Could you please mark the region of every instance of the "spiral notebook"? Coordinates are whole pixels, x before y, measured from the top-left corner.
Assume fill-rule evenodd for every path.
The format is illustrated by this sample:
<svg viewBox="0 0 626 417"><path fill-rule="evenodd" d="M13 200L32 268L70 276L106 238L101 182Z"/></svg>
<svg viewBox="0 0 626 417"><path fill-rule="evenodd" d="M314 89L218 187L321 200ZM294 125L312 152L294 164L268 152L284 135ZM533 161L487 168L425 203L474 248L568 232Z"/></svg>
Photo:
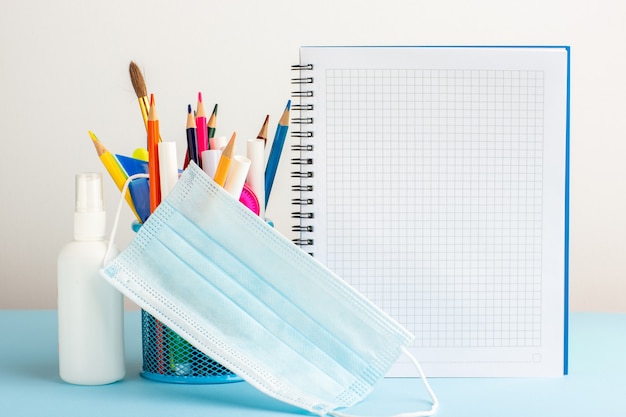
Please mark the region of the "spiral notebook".
<svg viewBox="0 0 626 417"><path fill-rule="evenodd" d="M300 196L294 200L296 243L373 301L417 336L412 350L429 376L551 376L567 374L567 311L569 99L569 47L301 47L299 64L293 66L293 190ZM388 376L413 376L408 363L398 362Z"/></svg>

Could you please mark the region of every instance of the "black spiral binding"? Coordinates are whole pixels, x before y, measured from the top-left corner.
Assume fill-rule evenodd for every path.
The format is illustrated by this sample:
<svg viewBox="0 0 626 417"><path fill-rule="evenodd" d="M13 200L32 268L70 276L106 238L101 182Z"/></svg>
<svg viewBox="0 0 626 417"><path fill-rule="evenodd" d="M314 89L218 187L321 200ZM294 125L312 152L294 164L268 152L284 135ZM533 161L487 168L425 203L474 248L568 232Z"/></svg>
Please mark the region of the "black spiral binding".
<svg viewBox="0 0 626 417"><path fill-rule="evenodd" d="M309 197L314 186L307 181L314 176L313 167L314 162L309 153L314 149L312 126L315 120L307 112L314 111L314 104L304 102L314 96L311 86L315 80L305 72L313 69L313 65L293 65L291 69L298 72L298 77L291 79L291 83L299 87L291 93L293 98L298 98L300 102L293 104L291 108L294 113L290 123L294 126L290 137L297 139L299 143L292 145L291 149L300 156L291 159L291 164L298 169L291 172L291 177L297 180L291 190L299 194L299 198L292 199L292 204L298 207L296 211L292 212L291 217L299 222L292 226L292 231L300 233L300 237L294 240L295 244L304 247L314 245L314 239L306 235L314 232L314 226L308 223L314 218L314 199Z"/></svg>

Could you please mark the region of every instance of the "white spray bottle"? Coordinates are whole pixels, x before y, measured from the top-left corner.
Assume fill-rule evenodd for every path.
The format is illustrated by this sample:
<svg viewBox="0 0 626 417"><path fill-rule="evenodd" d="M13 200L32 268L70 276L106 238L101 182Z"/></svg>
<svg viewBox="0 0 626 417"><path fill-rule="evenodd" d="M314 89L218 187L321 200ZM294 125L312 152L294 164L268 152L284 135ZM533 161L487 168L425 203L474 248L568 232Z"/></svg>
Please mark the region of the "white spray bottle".
<svg viewBox="0 0 626 417"><path fill-rule="evenodd" d="M125 375L123 307L123 295L101 278L98 272L102 266L107 247L105 239L106 219L103 202L102 173L83 173L76 175L76 202L74 218L74 241L64 246L59 255L57 264L59 369L61 378L68 383L87 385L98 385L111 383L122 379Z"/></svg>

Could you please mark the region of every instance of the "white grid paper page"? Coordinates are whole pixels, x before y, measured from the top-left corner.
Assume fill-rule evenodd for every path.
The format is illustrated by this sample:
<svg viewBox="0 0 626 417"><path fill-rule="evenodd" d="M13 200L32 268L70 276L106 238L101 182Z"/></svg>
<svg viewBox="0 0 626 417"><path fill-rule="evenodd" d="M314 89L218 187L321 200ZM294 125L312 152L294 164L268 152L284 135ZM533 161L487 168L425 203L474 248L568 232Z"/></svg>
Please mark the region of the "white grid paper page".
<svg viewBox="0 0 626 417"><path fill-rule="evenodd" d="M564 286L564 230L565 120L564 103L554 104L566 82L553 74L565 68L524 57L487 49L487 59L474 60L467 52L484 53L483 49L462 48L426 52L415 66L395 55L369 60L361 48L340 56L310 58L315 67L316 120L315 125L315 256L410 330L417 337L413 349L431 375L557 374L563 372ZM391 374L407 375L405 364L400 363ZM449 65L451 55L456 57L454 68Z"/></svg>

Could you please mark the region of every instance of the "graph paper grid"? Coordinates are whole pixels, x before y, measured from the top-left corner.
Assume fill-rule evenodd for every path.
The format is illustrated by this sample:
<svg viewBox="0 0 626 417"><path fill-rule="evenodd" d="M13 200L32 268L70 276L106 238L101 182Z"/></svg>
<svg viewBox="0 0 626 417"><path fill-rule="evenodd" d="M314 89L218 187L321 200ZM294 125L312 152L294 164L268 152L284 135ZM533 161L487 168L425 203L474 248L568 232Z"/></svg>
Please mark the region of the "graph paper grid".
<svg viewBox="0 0 626 417"><path fill-rule="evenodd" d="M415 347L439 348L456 347L535 347L541 345L542 261L544 134L544 75L542 71L437 69L326 69L326 229L328 233L325 257L329 268L357 288L416 335Z"/></svg>

